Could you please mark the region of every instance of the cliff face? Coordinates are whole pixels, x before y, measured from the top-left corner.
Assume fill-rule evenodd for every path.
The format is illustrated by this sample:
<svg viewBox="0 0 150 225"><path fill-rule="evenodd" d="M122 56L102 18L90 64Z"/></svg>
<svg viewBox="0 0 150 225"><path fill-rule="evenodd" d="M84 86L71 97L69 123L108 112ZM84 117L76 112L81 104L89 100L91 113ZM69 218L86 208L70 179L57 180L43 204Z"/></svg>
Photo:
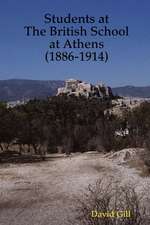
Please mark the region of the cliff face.
<svg viewBox="0 0 150 225"><path fill-rule="evenodd" d="M70 79L65 81L65 87L59 88L58 89L57 95L61 95L65 94L67 95L84 96L88 98L91 97L103 98L107 97L111 97L113 96L111 88L106 86L103 84L91 85L93 84L88 83L78 80L72 79Z"/></svg>

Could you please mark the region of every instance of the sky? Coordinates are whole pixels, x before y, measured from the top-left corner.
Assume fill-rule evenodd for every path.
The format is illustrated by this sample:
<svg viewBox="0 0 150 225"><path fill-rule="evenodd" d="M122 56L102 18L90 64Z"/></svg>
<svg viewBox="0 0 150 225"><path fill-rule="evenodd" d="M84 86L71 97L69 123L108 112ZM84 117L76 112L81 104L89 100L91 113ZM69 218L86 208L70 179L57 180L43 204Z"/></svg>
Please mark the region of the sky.
<svg viewBox="0 0 150 225"><path fill-rule="evenodd" d="M95 0L90 1L86 0L37 0L2 0L0 3L0 80L7 79L22 79L45 80L64 80L70 78L80 79L91 83L102 82L113 87L118 86L130 85L139 86L145 86L150 85L150 1L148 0ZM100 16L109 15L111 23L108 26L115 27L129 26L129 36L125 38L103 38L106 50L110 52L110 57L108 63L96 62L82 62L78 61L74 62L52 62L47 64L44 58L44 54L48 49L48 45L51 40L51 37L27 37L25 34L24 26L29 25L37 26L43 28L49 25L44 24L43 17L45 13L55 14L57 16L65 16L69 13L74 16L83 16L88 15L97 17ZM88 37L88 41L94 41L95 38ZM101 40L101 37L97 37L96 40Z"/></svg>

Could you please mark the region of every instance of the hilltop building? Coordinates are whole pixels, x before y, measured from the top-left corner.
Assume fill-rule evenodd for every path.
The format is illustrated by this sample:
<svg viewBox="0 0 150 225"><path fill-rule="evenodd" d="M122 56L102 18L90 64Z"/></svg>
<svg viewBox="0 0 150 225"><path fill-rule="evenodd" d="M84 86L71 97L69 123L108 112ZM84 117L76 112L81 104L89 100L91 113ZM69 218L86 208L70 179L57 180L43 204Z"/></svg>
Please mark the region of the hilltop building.
<svg viewBox="0 0 150 225"><path fill-rule="evenodd" d="M71 95L80 96L84 96L88 98L91 97L95 97L102 98L109 97L113 96L111 88L106 86L103 84L99 84L95 85L78 80L74 79L69 79L65 81L65 87L59 88L58 89L57 95L64 95L62 94Z"/></svg>

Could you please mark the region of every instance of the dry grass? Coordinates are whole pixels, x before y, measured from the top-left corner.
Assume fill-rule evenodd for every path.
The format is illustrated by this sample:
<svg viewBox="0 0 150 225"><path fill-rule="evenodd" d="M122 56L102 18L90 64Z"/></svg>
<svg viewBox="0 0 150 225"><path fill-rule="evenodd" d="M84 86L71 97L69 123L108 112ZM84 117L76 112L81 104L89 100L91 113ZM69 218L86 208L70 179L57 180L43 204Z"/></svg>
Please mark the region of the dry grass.
<svg viewBox="0 0 150 225"><path fill-rule="evenodd" d="M145 164L143 159L137 159L135 160L130 160L128 163L128 164L130 168L134 168L138 171L140 176L142 177L146 177L150 176L150 172L149 169Z"/></svg>
<svg viewBox="0 0 150 225"><path fill-rule="evenodd" d="M103 154L90 154L86 153L82 154L73 154L71 159L64 157L57 158L61 155L56 155L52 161L49 154L50 160L43 162L25 164L1 164L0 167L0 219L1 217L0 225L49 225L80 225L80 221L74 221L78 213L76 207L79 202L75 200L78 198L82 198L83 193L87 192L87 188L89 184L94 184L98 178L105 177L108 182L110 181L110 176L117 177L122 181L122 185L129 182L138 183L138 193L140 193L146 186L148 190L150 186L150 177L146 178L140 177L138 173L134 170L117 162L111 159L106 158ZM69 218L71 222L67 222ZM148 191L144 192L148 194Z"/></svg>
<svg viewBox="0 0 150 225"><path fill-rule="evenodd" d="M130 185L126 186L121 186L119 181L114 181L114 178L110 178L109 181L105 179L101 179L97 181L95 185L89 187L88 192L81 201L79 199L79 205L78 209L79 215L77 218L78 224L83 225L150 225L150 212L148 212L145 200L144 194L137 194L134 187ZM118 218L114 217L103 217L99 218L97 217L93 218L91 215L93 210L103 213L115 211L122 211L129 210L131 213L131 217L127 218L123 217Z"/></svg>

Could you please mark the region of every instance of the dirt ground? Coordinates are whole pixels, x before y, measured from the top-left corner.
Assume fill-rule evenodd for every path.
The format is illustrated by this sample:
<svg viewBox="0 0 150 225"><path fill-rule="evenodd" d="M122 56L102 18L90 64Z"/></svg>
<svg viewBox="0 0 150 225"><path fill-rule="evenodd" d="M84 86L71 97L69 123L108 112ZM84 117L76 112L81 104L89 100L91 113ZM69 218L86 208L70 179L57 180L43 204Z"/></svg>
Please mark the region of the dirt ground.
<svg viewBox="0 0 150 225"><path fill-rule="evenodd" d="M4 164L0 165L0 225L68 225L75 224L74 219L77 214L76 208L78 204L78 199L82 197L87 190L88 185L94 183L99 177L110 177L111 175L120 179L124 182L131 182L138 185L137 186L139 192L143 188L148 187L150 190L150 177L140 177L139 173L136 169L128 167L127 165L119 164L113 159L111 157L107 158L105 155L97 153L86 153L82 154L74 154L71 158L67 157L53 158L47 161L30 164Z"/></svg>

